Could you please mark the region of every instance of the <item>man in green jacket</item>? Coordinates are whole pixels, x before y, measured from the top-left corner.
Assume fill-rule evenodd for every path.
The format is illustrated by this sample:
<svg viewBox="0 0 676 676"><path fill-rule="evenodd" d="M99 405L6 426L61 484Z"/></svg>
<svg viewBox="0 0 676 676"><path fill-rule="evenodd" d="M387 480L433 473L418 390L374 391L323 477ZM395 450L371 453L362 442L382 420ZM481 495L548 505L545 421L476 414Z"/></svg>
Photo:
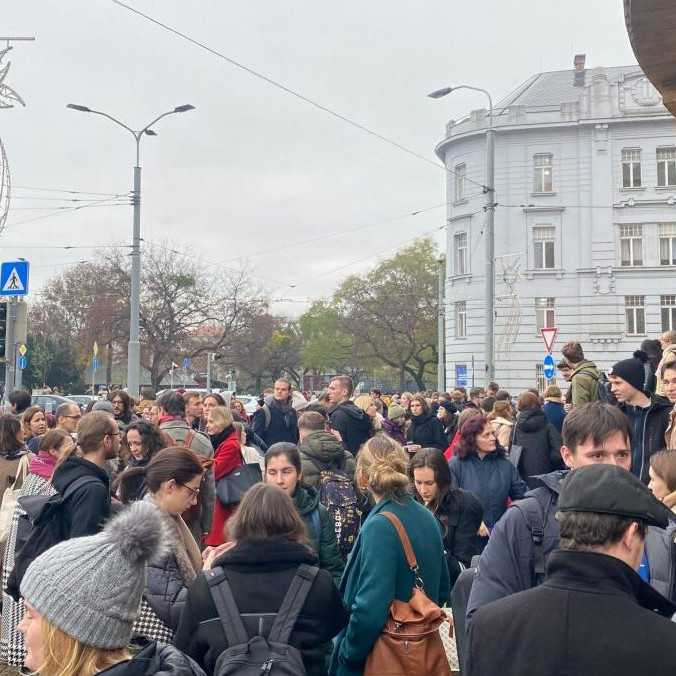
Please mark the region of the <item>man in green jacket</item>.
<svg viewBox="0 0 676 676"><path fill-rule="evenodd" d="M572 394L571 401L573 407L596 401L599 399L598 392L600 373L595 363L585 359L584 353L581 344L578 342L572 341L565 344L562 349L562 354L566 361L572 369L571 381L571 390Z"/></svg>

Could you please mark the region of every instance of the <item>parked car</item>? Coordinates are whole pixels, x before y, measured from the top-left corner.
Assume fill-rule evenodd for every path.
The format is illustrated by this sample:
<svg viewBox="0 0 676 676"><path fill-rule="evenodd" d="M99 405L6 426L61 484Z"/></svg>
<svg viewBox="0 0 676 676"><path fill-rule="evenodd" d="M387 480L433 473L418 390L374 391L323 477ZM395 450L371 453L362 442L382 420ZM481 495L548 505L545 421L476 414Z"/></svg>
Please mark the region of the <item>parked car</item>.
<svg viewBox="0 0 676 676"><path fill-rule="evenodd" d="M74 401L79 405L83 413L87 406L92 400L95 401L99 398L91 395L74 395L70 394L65 397Z"/></svg>
<svg viewBox="0 0 676 676"><path fill-rule="evenodd" d="M243 403L246 413L250 416L254 414L258 408L258 402L257 398L250 395L237 395L236 398Z"/></svg>
<svg viewBox="0 0 676 676"><path fill-rule="evenodd" d="M64 403L74 403L80 405L75 400L58 395L48 394L40 394L38 395L33 395L31 398L32 405L36 405L41 406L46 413L54 413L59 406Z"/></svg>

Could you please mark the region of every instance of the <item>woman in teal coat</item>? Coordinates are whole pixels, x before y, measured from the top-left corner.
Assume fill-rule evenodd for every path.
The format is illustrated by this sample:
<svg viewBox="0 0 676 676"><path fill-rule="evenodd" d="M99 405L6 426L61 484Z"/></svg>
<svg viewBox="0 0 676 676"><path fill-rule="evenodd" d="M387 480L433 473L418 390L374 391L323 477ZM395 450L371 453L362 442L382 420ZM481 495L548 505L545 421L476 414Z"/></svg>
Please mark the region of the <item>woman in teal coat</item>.
<svg viewBox="0 0 676 676"><path fill-rule="evenodd" d="M414 500L408 491L407 456L401 446L385 435L378 435L365 442L358 456L356 477L360 487L371 494L376 504L365 521L351 554L341 582L340 590L350 615L349 625L337 636L330 672L332 676L357 676L362 674L366 660L385 624L390 605L395 598L406 603L410 600L414 583L413 574L407 565L403 549L395 529L387 518L378 515L385 511L394 513L404 525L415 552L426 595L441 606L450 601L449 577L440 528L433 514Z"/></svg>

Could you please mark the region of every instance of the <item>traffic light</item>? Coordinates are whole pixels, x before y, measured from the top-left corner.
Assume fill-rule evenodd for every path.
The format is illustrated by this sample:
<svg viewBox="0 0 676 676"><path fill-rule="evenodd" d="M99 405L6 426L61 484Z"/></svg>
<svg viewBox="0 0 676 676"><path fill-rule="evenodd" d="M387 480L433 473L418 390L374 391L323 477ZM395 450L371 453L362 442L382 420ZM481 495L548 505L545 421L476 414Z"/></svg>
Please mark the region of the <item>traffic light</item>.
<svg viewBox="0 0 676 676"><path fill-rule="evenodd" d="M6 301L0 303L0 357L6 357L6 340L7 318L8 303Z"/></svg>

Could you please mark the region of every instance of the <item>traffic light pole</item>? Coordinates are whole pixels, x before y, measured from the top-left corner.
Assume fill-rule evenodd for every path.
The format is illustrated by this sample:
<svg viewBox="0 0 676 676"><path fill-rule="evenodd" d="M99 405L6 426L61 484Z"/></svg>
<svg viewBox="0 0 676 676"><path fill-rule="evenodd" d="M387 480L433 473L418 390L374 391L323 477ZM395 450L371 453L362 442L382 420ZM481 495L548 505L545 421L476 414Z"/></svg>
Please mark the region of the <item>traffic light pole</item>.
<svg viewBox="0 0 676 676"><path fill-rule="evenodd" d="M10 298L7 304L7 317L5 347L5 383L4 400L5 404L9 404L9 395L15 388L16 360L15 329L16 324L17 308L16 309L17 302L16 298Z"/></svg>

